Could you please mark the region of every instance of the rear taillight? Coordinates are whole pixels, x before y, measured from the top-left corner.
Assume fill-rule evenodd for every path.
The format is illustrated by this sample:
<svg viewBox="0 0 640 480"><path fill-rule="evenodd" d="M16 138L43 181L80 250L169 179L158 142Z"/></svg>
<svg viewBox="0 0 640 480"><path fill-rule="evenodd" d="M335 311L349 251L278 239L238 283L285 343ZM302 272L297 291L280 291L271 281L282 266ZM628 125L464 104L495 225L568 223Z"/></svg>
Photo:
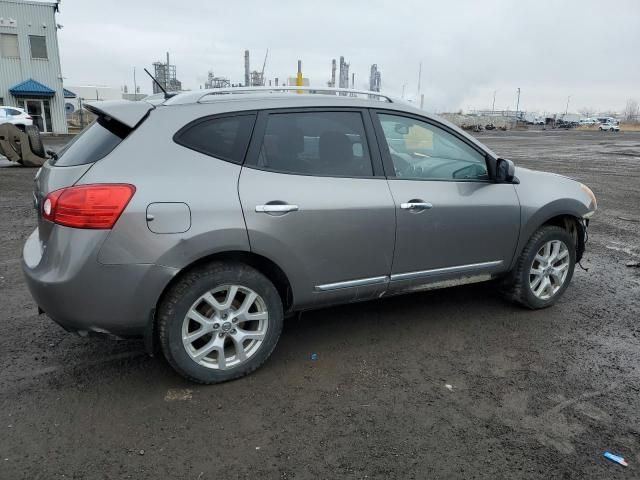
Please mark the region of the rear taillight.
<svg viewBox="0 0 640 480"><path fill-rule="evenodd" d="M137 189L132 184L91 184L64 188L50 193L45 199L42 205L42 212L43 218L57 224L75 228L90 229L111 229L119 218Z"/></svg>
<svg viewBox="0 0 640 480"><path fill-rule="evenodd" d="M26 119L31 120L32 120L32 117L30 116L26 116Z"/></svg>

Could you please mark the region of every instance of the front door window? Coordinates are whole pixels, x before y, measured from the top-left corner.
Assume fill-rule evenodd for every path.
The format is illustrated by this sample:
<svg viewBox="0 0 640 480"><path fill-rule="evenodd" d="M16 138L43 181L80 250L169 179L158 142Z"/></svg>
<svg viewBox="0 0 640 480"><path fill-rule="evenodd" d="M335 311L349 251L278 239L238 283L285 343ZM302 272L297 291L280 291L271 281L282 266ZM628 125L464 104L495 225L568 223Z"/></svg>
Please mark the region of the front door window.
<svg viewBox="0 0 640 480"><path fill-rule="evenodd" d="M395 176L399 178L422 180L488 180L488 173L484 154L479 152L450 133L432 124L411 118L387 114L378 114L393 164Z"/></svg>

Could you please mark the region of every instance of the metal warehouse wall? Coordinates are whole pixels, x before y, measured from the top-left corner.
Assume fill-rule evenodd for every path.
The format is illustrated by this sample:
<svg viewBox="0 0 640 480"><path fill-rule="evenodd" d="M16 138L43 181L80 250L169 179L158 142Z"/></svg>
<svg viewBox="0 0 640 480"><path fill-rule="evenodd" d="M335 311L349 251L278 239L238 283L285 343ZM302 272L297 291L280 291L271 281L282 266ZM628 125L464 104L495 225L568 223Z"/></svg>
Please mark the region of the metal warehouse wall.
<svg viewBox="0 0 640 480"><path fill-rule="evenodd" d="M67 126L64 105L63 85L59 51L55 13L54 8L56 3L33 2L10 0L0 0L0 16L6 21L13 18L18 22L16 27L0 25L0 33L18 34L18 44L20 59L14 58L0 58L0 97L4 97L4 103L10 105L16 105L17 99L10 94L9 89L15 85L31 78L47 86L56 91L55 96L50 99L51 107L52 127L53 133L67 133ZM30 54L29 35L40 35L46 37L47 53L48 59L32 59Z"/></svg>

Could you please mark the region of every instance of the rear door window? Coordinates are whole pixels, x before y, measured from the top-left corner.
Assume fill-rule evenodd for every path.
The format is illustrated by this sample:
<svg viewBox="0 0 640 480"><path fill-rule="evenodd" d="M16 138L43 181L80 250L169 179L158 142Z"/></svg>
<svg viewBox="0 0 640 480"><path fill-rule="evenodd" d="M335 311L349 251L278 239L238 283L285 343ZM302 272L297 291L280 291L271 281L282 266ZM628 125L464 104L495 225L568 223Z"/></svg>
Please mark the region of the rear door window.
<svg viewBox="0 0 640 480"><path fill-rule="evenodd" d="M87 164L95 162L103 158L107 155L126 138L132 129L109 117L100 116L97 120L78 135L69 143L50 161L51 165L63 167Z"/></svg>
<svg viewBox="0 0 640 480"><path fill-rule="evenodd" d="M174 141L183 146L207 155L223 160L239 164L243 162L252 132L255 119L255 113L245 115L236 115L224 117L211 117L197 120L181 129L174 137Z"/></svg>
<svg viewBox="0 0 640 480"><path fill-rule="evenodd" d="M371 158L361 112L333 111L315 111L310 112L270 113L266 120L265 131L255 165L259 168L278 172L304 175L327 176L368 177L373 175Z"/></svg>

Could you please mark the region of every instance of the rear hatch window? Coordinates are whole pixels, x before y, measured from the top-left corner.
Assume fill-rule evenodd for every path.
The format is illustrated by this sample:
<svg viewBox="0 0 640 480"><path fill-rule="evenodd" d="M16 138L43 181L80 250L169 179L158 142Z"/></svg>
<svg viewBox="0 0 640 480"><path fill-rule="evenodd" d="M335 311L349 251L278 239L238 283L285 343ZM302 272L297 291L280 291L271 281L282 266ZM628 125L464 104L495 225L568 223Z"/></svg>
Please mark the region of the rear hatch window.
<svg viewBox="0 0 640 480"><path fill-rule="evenodd" d="M53 157L50 161L50 165L64 167L81 165L93 163L101 159L107 155L125 139L132 129L112 118L107 116L100 116L97 120L78 135Z"/></svg>

